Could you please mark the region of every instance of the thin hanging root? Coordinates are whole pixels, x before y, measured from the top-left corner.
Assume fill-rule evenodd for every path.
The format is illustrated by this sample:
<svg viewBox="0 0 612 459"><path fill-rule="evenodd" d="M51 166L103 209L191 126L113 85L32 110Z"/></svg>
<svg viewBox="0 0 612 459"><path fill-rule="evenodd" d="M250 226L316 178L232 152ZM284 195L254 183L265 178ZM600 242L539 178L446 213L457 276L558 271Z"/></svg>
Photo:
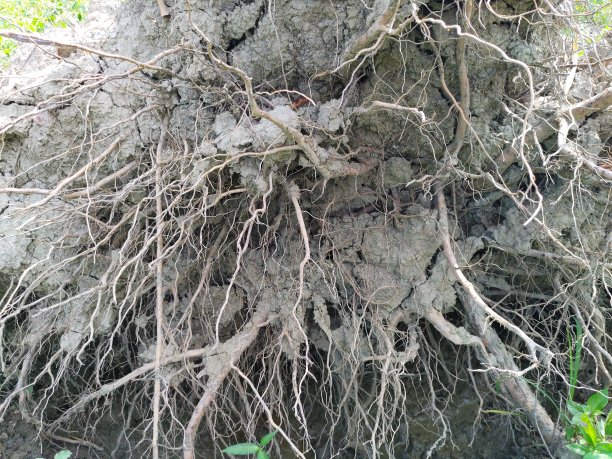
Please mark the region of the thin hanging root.
<svg viewBox="0 0 612 459"><path fill-rule="evenodd" d="M20 374L16 388L12 395L18 394L18 400L19 410L23 420L35 426L41 431L42 435L50 439L64 443L84 446L100 452L105 451L102 447L86 440L79 438L63 436L46 430L43 422L31 415L27 407L26 392L27 387L26 382L31 368L34 351L32 348L24 358ZM10 396L7 400L10 401Z"/></svg>
<svg viewBox="0 0 612 459"><path fill-rule="evenodd" d="M161 397L161 385L162 381L161 366L161 361L165 346L165 340L163 327L164 319L164 309L163 311L165 290L163 279L163 271L164 267L163 263L164 241L163 229L164 227L163 217L162 186L162 177L163 157L168 130L169 122L169 116L166 114L163 119L160 139L156 150L155 165L156 231L156 304L155 308L156 326L155 372L153 411L152 455L154 459L159 459L159 432Z"/></svg>
<svg viewBox="0 0 612 459"><path fill-rule="evenodd" d="M305 357L309 354L309 341L308 336L302 325L304 322L304 318L297 315L298 311L303 300L305 279L305 267L311 260L311 251L308 233L299 201L300 195L300 188L293 182L289 182L285 187L293 205L300 230L301 237L304 245L304 255L299 266L299 291L292 312L292 318L297 326L304 339L305 348L304 353ZM292 378L294 395L296 400L293 407L295 415L304 422L304 428L307 428L306 423L306 417L301 400L302 383L309 372L310 360L306 358L304 373L298 384L295 371Z"/></svg>
<svg viewBox="0 0 612 459"><path fill-rule="evenodd" d="M249 377L236 366L232 363L231 367L247 384L249 386L253 393L260 403L262 408L268 417L268 421L271 427L282 436L287 443L292 449L296 456L301 459L305 459L304 455L287 434L273 419L273 414L265 402L263 398Z"/></svg>

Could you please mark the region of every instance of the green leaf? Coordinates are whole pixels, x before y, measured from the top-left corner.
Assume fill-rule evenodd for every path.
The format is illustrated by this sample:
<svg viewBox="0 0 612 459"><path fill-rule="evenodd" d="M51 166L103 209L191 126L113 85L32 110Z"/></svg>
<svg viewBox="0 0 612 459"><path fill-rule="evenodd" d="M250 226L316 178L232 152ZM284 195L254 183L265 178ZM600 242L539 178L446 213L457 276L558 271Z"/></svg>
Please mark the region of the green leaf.
<svg viewBox="0 0 612 459"><path fill-rule="evenodd" d="M577 382L579 370L581 365L582 342L583 332L581 324L577 317L575 318L576 336L574 341L568 326L568 333L570 346L569 347L569 362L570 366L569 370L569 400L573 400Z"/></svg>
<svg viewBox="0 0 612 459"><path fill-rule="evenodd" d="M61 450L63 451L59 451L56 455L55 453L54 459L66 459L72 456L72 452L71 452L67 450Z"/></svg>
<svg viewBox="0 0 612 459"><path fill-rule="evenodd" d="M601 453L593 450L588 452L588 453L584 455L584 459L609 459L612 457L607 453Z"/></svg>
<svg viewBox="0 0 612 459"><path fill-rule="evenodd" d="M594 394L590 396L586 404L589 412L594 413L600 411L605 408L608 403L608 389L605 389Z"/></svg>
<svg viewBox="0 0 612 459"><path fill-rule="evenodd" d="M260 450L260 446L256 444L252 443L240 443L228 447L222 450L223 453L237 455L243 455L256 454Z"/></svg>
<svg viewBox="0 0 612 459"><path fill-rule="evenodd" d="M0 0L0 28L5 29L18 29L33 32L42 32L49 27L66 27L70 22L70 18L77 17L81 19L86 15L88 0L75 0L71 3L64 0ZM0 69L9 61L3 55L10 55L16 46L14 43L9 49L6 45L0 46ZM68 8L69 3L73 8Z"/></svg>
<svg viewBox="0 0 612 459"><path fill-rule="evenodd" d="M270 457L267 452L263 451L264 450L259 450L257 453L257 459L270 459Z"/></svg>
<svg viewBox="0 0 612 459"><path fill-rule="evenodd" d="M598 437L601 440L605 440L606 435L605 432L605 425L604 420L600 419L597 420L597 426L596 424Z"/></svg>
<svg viewBox="0 0 612 459"><path fill-rule="evenodd" d="M566 445L566 448L579 455L584 456L588 451L589 453L589 448L585 446L577 444L578 443L572 443L574 444L570 444Z"/></svg>
<svg viewBox="0 0 612 459"><path fill-rule="evenodd" d="M271 432L262 437L259 443L261 447L264 447L268 445L272 440L276 434L278 432L274 431L272 432Z"/></svg>
<svg viewBox="0 0 612 459"><path fill-rule="evenodd" d="M579 413L575 415L574 415L570 422L571 422L572 425L577 426L584 426L586 425L586 421L584 421L584 419L585 415L588 420L588 413Z"/></svg>
<svg viewBox="0 0 612 459"><path fill-rule="evenodd" d="M612 453L612 443L608 442L601 442L596 445L595 448L596 451L604 453Z"/></svg>
<svg viewBox="0 0 612 459"><path fill-rule="evenodd" d="M590 417L584 412L579 418L581 422L578 426L583 436L584 440L586 440L591 446L595 446L598 441L597 433L592 421Z"/></svg>
<svg viewBox="0 0 612 459"><path fill-rule="evenodd" d="M605 422L605 429L604 427L605 435L608 436L612 436L612 411L610 411L607 416Z"/></svg>
<svg viewBox="0 0 612 459"><path fill-rule="evenodd" d="M577 431L576 427L572 425L568 425L565 430L565 439L568 441L572 439L575 435Z"/></svg>
<svg viewBox="0 0 612 459"><path fill-rule="evenodd" d="M570 413L574 416L578 414L584 413L585 411L586 406L570 400L570 401L567 402L567 408Z"/></svg>

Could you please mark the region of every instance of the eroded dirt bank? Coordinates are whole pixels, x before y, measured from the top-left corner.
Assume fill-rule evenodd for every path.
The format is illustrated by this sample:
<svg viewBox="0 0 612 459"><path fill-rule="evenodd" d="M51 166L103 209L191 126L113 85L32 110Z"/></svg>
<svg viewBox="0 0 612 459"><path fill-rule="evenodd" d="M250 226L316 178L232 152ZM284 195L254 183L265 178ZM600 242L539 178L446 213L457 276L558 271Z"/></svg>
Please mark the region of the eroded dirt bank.
<svg viewBox="0 0 612 459"><path fill-rule="evenodd" d="M162 18L155 2L133 1L104 9L88 33L37 38L20 34L28 44L0 85L0 412L3 423L0 439L8 458L32 457L33 449L67 447L78 457L221 457L221 448L277 430L273 457L546 457L562 445L560 414L568 388L568 350L580 325L586 355L579 376L580 387L607 387L611 357L606 329L610 307L610 77L604 41L584 42L581 55L567 38L567 27L587 27L568 22L566 1L539 7L530 2L345 1L168 2L170 15ZM25 428L40 434L33 447L18 441Z"/></svg>

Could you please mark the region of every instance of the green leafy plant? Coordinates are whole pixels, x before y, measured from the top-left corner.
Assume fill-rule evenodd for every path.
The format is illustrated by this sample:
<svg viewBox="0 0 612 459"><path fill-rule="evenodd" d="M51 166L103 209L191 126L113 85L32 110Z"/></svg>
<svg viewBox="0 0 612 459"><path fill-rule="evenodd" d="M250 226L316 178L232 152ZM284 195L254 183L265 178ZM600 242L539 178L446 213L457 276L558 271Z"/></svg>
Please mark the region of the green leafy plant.
<svg viewBox="0 0 612 459"><path fill-rule="evenodd" d="M612 27L612 6L608 0L588 0L584 1L575 1L574 6L575 12L579 14L582 20L591 20L596 25L606 31Z"/></svg>
<svg viewBox="0 0 612 459"><path fill-rule="evenodd" d="M69 24L71 19L82 20L86 13L88 0L1 0L0 5L0 29L10 29L25 32L42 32L49 27L65 27ZM14 41L0 37L0 56L5 62L17 46Z"/></svg>
<svg viewBox="0 0 612 459"><path fill-rule="evenodd" d="M270 459L269 454L265 450L266 446L271 442L276 434L276 430L263 436L258 443L246 442L248 443L241 443L230 446L222 450L223 453L235 455L254 455L258 459Z"/></svg>
<svg viewBox="0 0 612 459"><path fill-rule="evenodd" d="M576 23L581 31L580 38L580 43L575 42L575 46L580 47L591 46L600 42L607 36L612 29L612 3L608 0L587 0L583 1L574 1L574 7L575 17L577 21ZM585 50L584 48L577 51L577 55L581 57L585 55Z"/></svg>
<svg viewBox="0 0 612 459"><path fill-rule="evenodd" d="M568 444L567 448L587 459L595 459L612 458L612 411L605 416L603 409L608 405L608 390L605 389L590 396L586 403L582 404L569 400L567 403L567 410L572 416L566 431L566 435L572 439L573 443Z"/></svg>

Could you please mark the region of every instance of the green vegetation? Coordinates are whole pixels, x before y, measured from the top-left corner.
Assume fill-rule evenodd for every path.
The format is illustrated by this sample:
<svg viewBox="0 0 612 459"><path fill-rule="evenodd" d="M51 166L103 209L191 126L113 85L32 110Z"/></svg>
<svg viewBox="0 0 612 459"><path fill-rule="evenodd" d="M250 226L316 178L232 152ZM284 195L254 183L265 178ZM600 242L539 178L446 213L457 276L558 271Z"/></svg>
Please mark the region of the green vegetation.
<svg viewBox="0 0 612 459"><path fill-rule="evenodd" d="M88 0L1 0L0 5L0 29L8 29L26 32L43 32L49 27L65 27L69 24L71 19L82 20L87 10ZM4 64L16 47L16 42L0 37L0 65Z"/></svg>
<svg viewBox="0 0 612 459"><path fill-rule="evenodd" d="M277 432L273 431L262 437L259 443L241 443L230 446L222 450L223 453L235 455L249 455L254 454L257 459L270 459L269 454L265 450L265 448L272 440Z"/></svg>
<svg viewBox="0 0 612 459"><path fill-rule="evenodd" d="M605 389L590 396L585 405L569 400L567 406L568 412L573 416L570 420L570 424L567 428L566 435L573 439L573 443L568 444L567 448L587 459L600 459L612 457L612 411L605 415L602 410L608 405L608 390Z"/></svg>
<svg viewBox="0 0 612 459"><path fill-rule="evenodd" d="M612 26L612 3L608 0L589 0L582 2L575 2L575 12L579 14L581 18L591 21L605 32L611 30Z"/></svg>
<svg viewBox="0 0 612 459"><path fill-rule="evenodd" d="M582 360L582 344L584 333L580 322L576 319L575 323L576 329L574 338L568 327L569 344L569 386L567 408L565 415L566 425L565 437L568 442L567 448L587 459L595 459L612 458L612 411L604 417L603 409L608 405L608 388L591 395L585 404L581 404L574 401L574 396L577 385L578 375Z"/></svg>
<svg viewBox="0 0 612 459"><path fill-rule="evenodd" d="M608 0L588 0L586 1L579 1L575 2L574 7L575 17L580 30L580 36L574 39L579 40L574 43L579 49L577 55L582 58L586 52L585 47L588 48L601 42L612 30L612 3Z"/></svg>

